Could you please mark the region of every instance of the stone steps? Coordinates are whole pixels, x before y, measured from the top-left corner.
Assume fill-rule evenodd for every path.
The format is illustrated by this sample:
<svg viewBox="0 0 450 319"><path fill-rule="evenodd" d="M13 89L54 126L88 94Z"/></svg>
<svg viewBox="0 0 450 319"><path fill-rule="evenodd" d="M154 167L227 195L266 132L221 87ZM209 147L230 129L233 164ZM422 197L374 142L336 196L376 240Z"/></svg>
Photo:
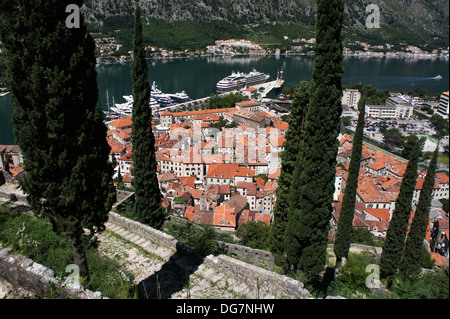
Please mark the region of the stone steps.
<svg viewBox="0 0 450 319"><path fill-rule="evenodd" d="M160 257L167 262L175 252L175 251L165 247L159 246L153 243L147 239L143 238L138 235L131 232L121 227L108 222L105 225L107 229L115 233L125 239L139 246L146 251L152 254L156 255Z"/></svg>
<svg viewBox="0 0 450 319"><path fill-rule="evenodd" d="M150 298L159 298L155 294L159 284L166 290L170 288L172 284L176 285L180 278L186 281L181 289L174 289L177 291L169 296L163 294L163 298L180 299L238 299L275 298L270 293L262 294L257 292L255 287L251 287L241 280L220 272L213 267L204 263L199 265L182 254L178 253L173 249L156 245L150 241L119 226L108 222L105 227L110 231L118 235L125 240L134 243L152 255L159 257L161 260L143 270L150 281L144 283ZM188 281L184 275L187 262L187 267ZM172 276L171 271L175 271ZM157 285L156 281L159 280Z"/></svg>

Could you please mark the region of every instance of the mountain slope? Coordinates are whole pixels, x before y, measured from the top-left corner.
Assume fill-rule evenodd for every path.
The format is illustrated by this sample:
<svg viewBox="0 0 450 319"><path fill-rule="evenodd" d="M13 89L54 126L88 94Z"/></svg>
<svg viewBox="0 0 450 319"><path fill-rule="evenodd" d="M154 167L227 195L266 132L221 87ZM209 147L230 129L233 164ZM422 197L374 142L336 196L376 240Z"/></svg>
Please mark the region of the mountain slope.
<svg viewBox="0 0 450 319"><path fill-rule="evenodd" d="M398 40L403 36L424 43L437 36L448 45L449 0L344 0L345 6L345 16L344 21L345 29L348 34L376 36L375 37L393 41ZM192 21L205 22L218 20L242 26L253 26L261 24L298 24L308 26L313 26L315 22L316 0L170 0L140 0L146 19L153 18L171 23L179 21ZM102 23L107 19L112 17L132 15L136 0L85 0L85 12L88 20ZM365 8L370 4L375 4L379 6L381 15L380 20L381 29L365 29L365 22L368 15Z"/></svg>

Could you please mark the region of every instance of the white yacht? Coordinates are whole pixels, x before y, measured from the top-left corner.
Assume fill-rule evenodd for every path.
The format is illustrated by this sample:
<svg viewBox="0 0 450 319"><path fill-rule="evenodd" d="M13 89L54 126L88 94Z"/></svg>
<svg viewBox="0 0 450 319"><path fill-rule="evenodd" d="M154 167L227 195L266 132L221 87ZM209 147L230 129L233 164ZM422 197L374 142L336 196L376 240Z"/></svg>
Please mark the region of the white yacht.
<svg viewBox="0 0 450 319"><path fill-rule="evenodd" d="M119 104L115 104L115 107L111 107L110 109L114 112L120 115L127 116L132 115L133 104L134 100L132 95L126 95L128 96L123 96L123 97L127 102ZM160 103L155 99L151 97L150 100L150 107L154 110L158 109L160 107Z"/></svg>
<svg viewBox="0 0 450 319"><path fill-rule="evenodd" d="M183 92L179 92L172 94L170 94L170 98L178 102L187 102L191 100L189 96L187 95L185 91L181 91Z"/></svg>

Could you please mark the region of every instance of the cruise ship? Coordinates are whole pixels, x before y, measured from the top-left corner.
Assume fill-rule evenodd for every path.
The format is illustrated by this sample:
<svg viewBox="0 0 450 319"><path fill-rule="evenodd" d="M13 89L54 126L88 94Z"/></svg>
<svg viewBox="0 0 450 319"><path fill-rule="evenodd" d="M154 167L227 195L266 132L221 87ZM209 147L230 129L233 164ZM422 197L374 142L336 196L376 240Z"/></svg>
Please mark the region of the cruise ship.
<svg viewBox="0 0 450 319"><path fill-rule="evenodd" d="M238 72L239 73L233 73L229 76L226 77L217 83L217 91L221 92L222 91L229 91L239 89L244 87L262 83L265 83L269 79L270 75L259 72L254 69L253 71L247 74Z"/></svg>

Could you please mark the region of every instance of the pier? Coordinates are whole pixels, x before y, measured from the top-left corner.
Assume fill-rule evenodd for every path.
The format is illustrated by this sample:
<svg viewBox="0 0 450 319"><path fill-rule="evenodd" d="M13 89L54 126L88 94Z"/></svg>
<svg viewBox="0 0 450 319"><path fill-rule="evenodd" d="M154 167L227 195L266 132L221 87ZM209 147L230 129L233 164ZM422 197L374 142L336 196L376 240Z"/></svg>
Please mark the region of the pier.
<svg viewBox="0 0 450 319"><path fill-rule="evenodd" d="M260 84L254 85L251 87L255 87L258 91L259 95L260 93L261 98L265 98L268 93L274 89L278 89L283 87L284 83L284 80L279 78L277 80Z"/></svg>
<svg viewBox="0 0 450 319"><path fill-rule="evenodd" d="M210 99L210 96L205 97L180 103L172 104L165 106L157 108L152 107L152 112L154 116L158 116L159 112L170 111L175 111L181 108L186 107L191 107L196 108ZM269 101L273 102L280 103L280 101L271 100L266 98L267 94L274 89L278 89L283 87L284 81L281 77L277 77L277 79L273 81L252 85L252 87L256 88L260 96L260 99L264 101ZM244 88L243 89L224 92L218 94L219 97L223 97L233 93L240 93ZM103 112L110 118L114 117L108 110ZM117 114L118 117L127 116L127 114Z"/></svg>
<svg viewBox="0 0 450 319"><path fill-rule="evenodd" d="M277 80L256 85L252 85L252 87L256 88L261 98L265 98L268 93L274 89L282 88L284 84L284 80L278 77ZM205 97L198 99L189 101L177 104L169 105L158 109L158 112L169 111L173 111L186 106L190 106L194 107L199 105L205 102L210 99L210 96ZM223 97L229 94L234 93L238 93L242 91L242 90L235 90L221 93L217 96ZM281 101L276 101L279 102Z"/></svg>
<svg viewBox="0 0 450 319"><path fill-rule="evenodd" d="M169 105L164 107L158 108L158 112L169 111L178 110L176 109L180 108L187 106L191 106L194 107L198 106L207 101L210 99L210 96L206 97L205 97L198 99L176 104ZM232 91L228 92L222 93L217 96L222 97L223 97L234 92L239 92L237 91Z"/></svg>

